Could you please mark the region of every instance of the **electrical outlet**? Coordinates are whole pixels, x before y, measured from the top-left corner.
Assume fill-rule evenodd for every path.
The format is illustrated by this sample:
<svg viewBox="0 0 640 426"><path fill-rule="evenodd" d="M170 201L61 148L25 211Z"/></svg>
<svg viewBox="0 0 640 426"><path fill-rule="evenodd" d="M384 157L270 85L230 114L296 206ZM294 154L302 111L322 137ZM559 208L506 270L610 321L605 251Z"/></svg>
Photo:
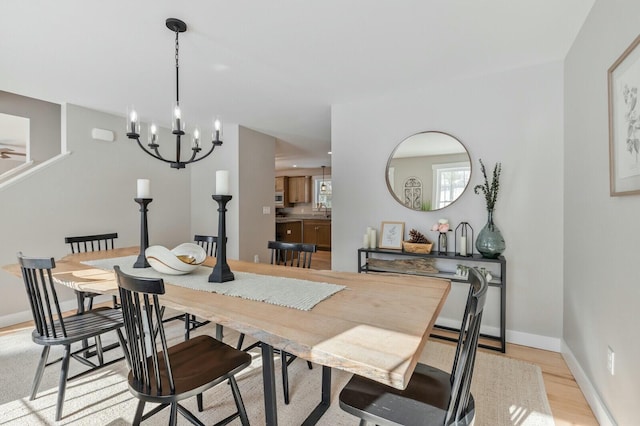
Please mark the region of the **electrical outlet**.
<svg viewBox="0 0 640 426"><path fill-rule="evenodd" d="M265 215L269 215L270 213L270 207L268 206L263 206L262 211L263 209L263 214Z"/></svg>
<svg viewBox="0 0 640 426"><path fill-rule="evenodd" d="M607 369L609 373L613 376L614 375L615 359L615 354L613 350L610 346L608 346L607 351Z"/></svg>

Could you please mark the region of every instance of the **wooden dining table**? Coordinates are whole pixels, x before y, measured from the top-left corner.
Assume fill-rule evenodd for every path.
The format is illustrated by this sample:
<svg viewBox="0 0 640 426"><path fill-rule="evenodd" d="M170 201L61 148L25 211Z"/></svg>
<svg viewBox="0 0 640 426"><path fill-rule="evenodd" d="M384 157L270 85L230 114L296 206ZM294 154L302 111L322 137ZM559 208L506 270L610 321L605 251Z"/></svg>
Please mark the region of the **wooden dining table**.
<svg viewBox="0 0 640 426"><path fill-rule="evenodd" d="M449 280L410 275L390 274L363 274L325 270L314 270L232 260L227 260L231 270L269 276L284 277L346 286L307 311L172 285L170 274L164 278L166 292L161 298L162 303L169 308L189 313L253 337L261 343L265 408L265 425L277 425L274 361L273 354L275 348L323 366L320 403L303 424L315 424L330 405L331 368L335 368L366 377L399 389L406 387L450 289ZM115 274L81 262L134 255L138 254L138 247L71 254L57 261L52 275L56 281L80 291L114 295L118 293ZM7 265L4 269L21 277L18 265ZM203 265L214 267L217 258L209 257ZM208 283L214 288L217 283Z"/></svg>

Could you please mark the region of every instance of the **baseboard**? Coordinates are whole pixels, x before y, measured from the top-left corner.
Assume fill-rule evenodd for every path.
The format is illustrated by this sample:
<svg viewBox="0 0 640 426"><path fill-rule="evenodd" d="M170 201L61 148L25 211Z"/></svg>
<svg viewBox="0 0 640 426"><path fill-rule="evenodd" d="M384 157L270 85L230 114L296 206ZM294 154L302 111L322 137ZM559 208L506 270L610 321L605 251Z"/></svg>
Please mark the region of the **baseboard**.
<svg viewBox="0 0 640 426"><path fill-rule="evenodd" d="M506 330L506 342L555 352L561 352L561 340L562 339L510 330ZM443 318L438 318L437 324L443 326L455 328L460 328L460 320L454 320ZM499 336L500 331L498 327L482 326L481 329L481 333L495 336Z"/></svg>
<svg viewBox="0 0 640 426"><path fill-rule="evenodd" d="M520 345L541 349L556 352L560 352L562 347L560 338L556 338L517 331L507 330L506 333L506 338L507 342Z"/></svg>
<svg viewBox="0 0 640 426"><path fill-rule="evenodd" d="M564 340L562 341L561 353L570 370L593 412L598 422L601 426L616 426L617 424L605 404L600 397L596 389L591 382L568 346Z"/></svg>
<svg viewBox="0 0 640 426"><path fill-rule="evenodd" d="M34 320L30 310L26 310L24 311L2 316L0 316L0 328L8 327L16 324ZM71 311L75 311L78 305L75 299L60 302L60 308L62 312ZM110 295L101 295L94 298L94 304L97 303L107 302L112 299Z"/></svg>

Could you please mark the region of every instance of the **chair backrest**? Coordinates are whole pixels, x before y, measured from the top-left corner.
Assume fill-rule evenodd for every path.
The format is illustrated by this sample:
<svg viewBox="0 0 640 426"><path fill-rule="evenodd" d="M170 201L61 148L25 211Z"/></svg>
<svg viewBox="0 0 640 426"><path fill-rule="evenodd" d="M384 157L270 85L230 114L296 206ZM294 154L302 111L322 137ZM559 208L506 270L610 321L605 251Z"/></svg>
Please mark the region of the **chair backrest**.
<svg viewBox="0 0 640 426"><path fill-rule="evenodd" d="M486 299L488 284L486 278L475 268L471 268L469 277L470 285L467 301L460 330L460 335L456 349L451 375L452 390L445 424L455 423L460 420L467 414L470 397L470 389L478 344L482 315Z"/></svg>
<svg viewBox="0 0 640 426"><path fill-rule="evenodd" d="M65 243L71 244L70 245L72 253L77 253L90 251L114 249L114 239L118 238L118 233L108 233L106 234L65 237Z"/></svg>
<svg viewBox="0 0 640 426"><path fill-rule="evenodd" d="M278 241L268 241L268 247L271 251L270 263L278 265L302 267L303 268L310 268L313 253L317 252L317 247L315 244L293 243Z"/></svg>
<svg viewBox="0 0 640 426"><path fill-rule="evenodd" d="M114 266L120 294L131 372L135 380L144 389L164 394L175 392L175 385L168 353L168 347L162 320L161 306L157 295L165 293L164 283L161 278L147 278L131 276L121 271L120 266ZM161 377L167 377L164 383ZM157 351L161 351L160 357Z"/></svg>
<svg viewBox="0 0 640 426"><path fill-rule="evenodd" d="M67 337L67 333L61 312L55 287L52 278L51 269L55 268L55 262L53 258L42 258L24 257L20 251L17 255L21 269L26 290L29 300L35 326L37 333L41 336L49 338L63 338Z"/></svg>
<svg viewBox="0 0 640 426"><path fill-rule="evenodd" d="M194 237L194 242L204 248L208 255L215 257L217 252L217 246L218 238L217 236L201 235L196 234Z"/></svg>

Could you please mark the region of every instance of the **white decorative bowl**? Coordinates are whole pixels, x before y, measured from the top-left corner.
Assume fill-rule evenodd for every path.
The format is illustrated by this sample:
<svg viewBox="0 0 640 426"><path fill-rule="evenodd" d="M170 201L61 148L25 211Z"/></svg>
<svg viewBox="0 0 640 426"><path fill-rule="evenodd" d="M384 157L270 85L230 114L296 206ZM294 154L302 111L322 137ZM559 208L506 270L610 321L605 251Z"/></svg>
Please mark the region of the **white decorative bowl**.
<svg viewBox="0 0 640 426"><path fill-rule="evenodd" d="M207 255L205 249L198 245L193 243L183 243L171 250L159 245L148 247L145 252L145 256L151 267L158 272L171 275L182 275L187 274L193 271L206 260Z"/></svg>

